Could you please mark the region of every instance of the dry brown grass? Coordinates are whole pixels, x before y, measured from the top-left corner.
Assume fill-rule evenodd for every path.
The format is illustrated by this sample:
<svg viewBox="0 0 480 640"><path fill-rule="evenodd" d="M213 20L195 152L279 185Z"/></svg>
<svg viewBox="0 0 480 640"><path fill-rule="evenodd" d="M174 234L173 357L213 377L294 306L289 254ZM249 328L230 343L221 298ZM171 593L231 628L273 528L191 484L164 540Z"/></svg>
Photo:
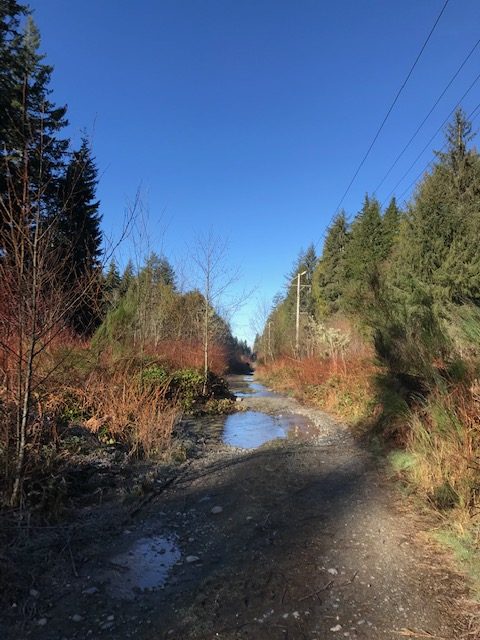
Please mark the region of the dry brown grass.
<svg viewBox="0 0 480 640"><path fill-rule="evenodd" d="M168 384L158 385L143 385L137 373L128 368L114 370L99 368L92 372L86 379L83 387L69 390L81 413L88 417L83 423L85 427L107 442L120 442L127 446L131 455L146 457L158 456L167 450L171 440L173 428L180 414L180 406L168 394Z"/></svg>
<svg viewBox="0 0 480 640"><path fill-rule="evenodd" d="M364 349L363 353L351 354L346 357L334 359L305 358L300 360L284 357L267 364L263 364L257 369L259 377L277 389L292 393L303 401L312 402L326 411L350 423L355 423L371 414L375 405L375 391L373 378L378 369L372 362L372 358Z"/></svg>
<svg viewBox="0 0 480 640"><path fill-rule="evenodd" d="M417 408L411 413L407 449L413 458L409 474L419 493L440 509L452 509L453 519L460 528L470 523L472 515L479 513L480 503L480 404L478 399L468 388L457 384L448 394L437 392L432 394L424 405ZM480 537L480 530L476 535Z"/></svg>
<svg viewBox="0 0 480 640"><path fill-rule="evenodd" d="M204 363L204 355L203 344L197 341L175 340L165 340L156 345L145 345L145 353L155 358L156 361L165 363L172 369L177 369L192 368L202 370ZM228 367L228 355L224 346L213 344L209 346L209 369L218 375L223 375L226 371Z"/></svg>

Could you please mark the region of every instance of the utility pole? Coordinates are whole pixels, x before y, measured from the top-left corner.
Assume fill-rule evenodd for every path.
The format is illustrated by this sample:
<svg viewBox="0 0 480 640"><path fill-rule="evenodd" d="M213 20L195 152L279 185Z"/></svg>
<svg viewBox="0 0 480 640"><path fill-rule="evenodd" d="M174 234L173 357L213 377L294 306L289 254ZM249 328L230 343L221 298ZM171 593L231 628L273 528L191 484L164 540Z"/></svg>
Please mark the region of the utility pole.
<svg viewBox="0 0 480 640"><path fill-rule="evenodd" d="M297 358L299 355L299 339L300 317L300 282L301 276L307 274L307 270L297 274L297 286L296 309L296 326L295 347L295 351Z"/></svg>

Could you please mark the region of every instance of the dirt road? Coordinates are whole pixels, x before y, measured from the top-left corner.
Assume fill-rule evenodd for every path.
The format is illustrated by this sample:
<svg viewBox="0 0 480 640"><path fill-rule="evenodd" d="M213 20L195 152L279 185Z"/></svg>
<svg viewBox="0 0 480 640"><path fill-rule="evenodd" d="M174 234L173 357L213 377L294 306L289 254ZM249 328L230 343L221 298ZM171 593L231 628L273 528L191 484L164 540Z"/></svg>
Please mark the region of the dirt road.
<svg viewBox="0 0 480 640"><path fill-rule="evenodd" d="M305 413L317 427L292 438L271 442L249 451L214 445L209 455L190 463L174 482L131 510L128 520L120 507L109 510L98 508L94 516L86 516L84 538L72 540L69 560L52 558L51 569L35 584L33 620L11 636L48 640L102 638L154 640L223 639L317 639L342 638L380 640L408 637L452 640L461 637L454 601L460 594L457 580L448 570L444 559L425 545L420 534L422 523L400 507L393 489L346 430L318 411L301 409L293 400L274 397L243 399L248 408L276 413ZM135 566L159 579L159 566L163 567L165 583L158 589L135 591Z"/></svg>

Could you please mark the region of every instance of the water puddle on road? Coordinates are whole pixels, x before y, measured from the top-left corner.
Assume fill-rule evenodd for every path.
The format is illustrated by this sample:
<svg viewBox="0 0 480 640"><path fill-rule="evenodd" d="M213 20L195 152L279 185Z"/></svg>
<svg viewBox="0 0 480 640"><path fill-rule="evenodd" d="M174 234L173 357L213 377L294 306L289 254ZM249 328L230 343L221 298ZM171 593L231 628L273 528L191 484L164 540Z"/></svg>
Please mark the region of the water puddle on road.
<svg viewBox="0 0 480 640"><path fill-rule="evenodd" d="M239 398L252 397L277 397L280 395L269 389L260 383L259 383L254 380L252 375L243 375L241 376L233 375L228 377L229 387L232 393Z"/></svg>
<svg viewBox="0 0 480 640"><path fill-rule="evenodd" d="M285 438L290 434L294 435L308 428L310 424L307 418L297 415L270 415L265 413L253 411L246 411L233 414L228 416L225 421L222 439L225 444L236 447L245 448L256 448L269 441L280 438Z"/></svg>
<svg viewBox="0 0 480 640"><path fill-rule="evenodd" d="M171 568L179 561L181 554L174 537L157 537L142 538L137 540L130 549L112 558L110 562L110 568L106 577L108 582L107 591L113 597L128 600L132 600L141 592L160 588L165 584Z"/></svg>
<svg viewBox="0 0 480 640"><path fill-rule="evenodd" d="M225 444L236 447L249 449L258 447L269 441L280 438L295 437L305 434L312 425L308 419L300 415L287 414L275 415L257 411L248 410L241 412L235 413L226 417L223 425L222 440ZM270 390L262 384L255 381L251 374L242 376L230 376L228 380L231 391L237 398L273 398L282 396Z"/></svg>

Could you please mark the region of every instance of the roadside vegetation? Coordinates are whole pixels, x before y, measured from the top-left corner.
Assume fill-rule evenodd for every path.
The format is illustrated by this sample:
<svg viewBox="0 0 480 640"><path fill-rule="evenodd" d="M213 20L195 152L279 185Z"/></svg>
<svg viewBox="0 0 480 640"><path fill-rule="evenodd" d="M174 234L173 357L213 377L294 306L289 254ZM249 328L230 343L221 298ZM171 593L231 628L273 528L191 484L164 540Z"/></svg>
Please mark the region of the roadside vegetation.
<svg viewBox="0 0 480 640"><path fill-rule="evenodd" d="M67 109L52 102L50 84L52 70L40 52L40 35L26 8L15 1L0 2L0 505L15 509L19 507L49 516L56 514L59 504L81 490L81 469L149 459L160 460L186 457L181 445L175 442L181 416L190 413L231 411L233 404L222 376L248 354L248 347L233 337L227 321L215 310L220 301L223 248L210 236L191 253L198 273L196 289L179 288L174 270L166 257L152 252L118 267L114 249L103 239L101 204L96 197L98 174L89 139L83 137L77 149L66 136ZM128 211L122 236L134 225L139 205L138 197Z"/></svg>
<svg viewBox="0 0 480 640"><path fill-rule="evenodd" d="M339 416L371 439L390 458L392 468L410 494L418 497L438 518L437 538L449 544L478 579L480 563L480 218L480 155L472 145L473 127L460 107L446 130L445 143L432 166L418 182L413 197L402 211L393 198L384 211L374 196L366 195L362 208L349 223L345 212L340 212L329 226L321 255L317 257L313 246L300 256L287 278L286 290L278 296L254 347L259 360L258 375L273 386L286 390ZM297 274L301 274L299 333L296 337Z"/></svg>

